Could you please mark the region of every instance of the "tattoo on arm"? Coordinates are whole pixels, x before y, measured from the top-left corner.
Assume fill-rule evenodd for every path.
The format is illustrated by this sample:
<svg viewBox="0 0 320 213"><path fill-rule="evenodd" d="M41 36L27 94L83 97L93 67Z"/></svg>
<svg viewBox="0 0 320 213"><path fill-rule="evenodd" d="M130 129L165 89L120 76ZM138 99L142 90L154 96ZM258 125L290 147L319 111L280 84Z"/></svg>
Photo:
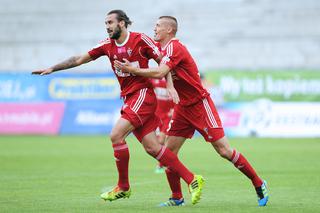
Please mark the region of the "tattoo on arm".
<svg viewBox="0 0 320 213"><path fill-rule="evenodd" d="M67 69L75 67L80 65L82 64L77 61L82 57L80 56L74 56L60 63L55 65L52 67L53 71L55 71Z"/></svg>

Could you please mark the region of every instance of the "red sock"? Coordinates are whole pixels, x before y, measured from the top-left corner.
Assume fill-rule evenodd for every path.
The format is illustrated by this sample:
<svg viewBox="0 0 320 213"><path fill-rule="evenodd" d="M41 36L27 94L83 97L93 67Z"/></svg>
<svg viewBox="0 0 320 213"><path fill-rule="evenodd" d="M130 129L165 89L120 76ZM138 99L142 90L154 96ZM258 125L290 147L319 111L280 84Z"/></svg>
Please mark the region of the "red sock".
<svg viewBox="0 0 320 213"><path fill-rule="evenodd" d="M262 185L263 181L261 179L256 173L255 171L250 164L243 155L235 150L233 150L231 161L234 165L237 168L251 180L254 187L258 187Z"/></svg>
<svg viewBox="0 0 320 213"><path fill-rule="evenodd" d="M167 148L164 146L163 145L161 149L159 152L156 157L156 158L161 164L174 171L188 184L190 184L194 178L194 174L189 171L179 160L177 156Z"/></svg>
<svg viewBox="0 0 320 213"><path fill-rule="evenodd" d="M180 177L177 173L167 168L166 170L166 174L168 182L170 186L172 193L172 198L177 199L181 199L183 197L181 188Z"/></svg>
<svg viewBox="0 0 320 213"><path fill-rule="evenodd" d="M121 189L126 191L127 190L130 188L128 175L128 171L129 157L130 157L128 147L126 143L124 142L122 143L116 144L112 144L114 151L114 155L115 159L119 177L118 178L118 185Z"/></svg>

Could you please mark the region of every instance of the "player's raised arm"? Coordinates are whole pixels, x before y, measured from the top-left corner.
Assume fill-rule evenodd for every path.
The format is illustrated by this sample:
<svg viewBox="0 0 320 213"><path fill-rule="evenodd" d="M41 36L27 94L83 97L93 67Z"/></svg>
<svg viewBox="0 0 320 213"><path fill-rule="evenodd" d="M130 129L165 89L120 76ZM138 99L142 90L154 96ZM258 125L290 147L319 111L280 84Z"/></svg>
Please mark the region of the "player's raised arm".
<svg viewBox="0 0 320 213"><path fill-rule="evenodd" d="M157 67L149 68L143 68L133 67L128 60L124 59L124 61L123 63L119 61L116 60L114 63L114 66L118 69L122 70L122 72L132 73L136 75L152 78L161 78L165 77L170 70L169 66L165 65L166 64L161 64Z"/></svg>
<svg viewBox="0 0 320 213"><path fill-rule="evenodd" d="M36 70L31 73L33 74L42 75L46 75L56 71L63 70L71 68L82 65L82 64L90 62L92 60L91 56L87 53L86 54L75 56L73 56L62 62L55 65L51 67L46 69Z"/></svg>

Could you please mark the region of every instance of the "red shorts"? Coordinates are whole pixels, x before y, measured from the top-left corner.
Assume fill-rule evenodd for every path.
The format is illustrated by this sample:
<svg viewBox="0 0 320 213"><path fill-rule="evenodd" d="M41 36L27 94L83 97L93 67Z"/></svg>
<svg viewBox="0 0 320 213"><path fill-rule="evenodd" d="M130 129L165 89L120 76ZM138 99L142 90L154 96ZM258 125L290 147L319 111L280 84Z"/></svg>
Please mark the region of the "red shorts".
<svg viewBox="0 0 320 213"><path fill-rule="evenodd" d="M195 130L196 130L204 137L206 141L211 142L216 141L224 136L224 131L217 111L211 98L207 97L193 105L184 107L185 106L175 105L173 116L170 122L168 131L166 135L173 136L178 136L186 138L192 138Z"/></svg>
<svg viewBox="0 0 320 213"><path fill-rule="evenodd" d="M171 113L170 111L165 113L159 114L156 115L160 118L159 131L161 132L166 133L167 129L168 129L171 118L170 112Z"/></svg>
<svg viewBox="0 0 320 213"><path fill-rule="evenodd" d="M121 117L129 121L135 128L133 131L133 133L140 142L142 141L143 137L153 131L155 131L158 126L159 122L159 118L155 115L155 111L157 106L157 101L153 89L147 88L139 90L132 94L126 96L124 100L124 104L121 110Z"/></svg>
<svg viewBox="0 0 320 213"><path fill-rule="evenodd" d="M160 100L158 99L157 105L158 104L156 112L156 114L160 119L159 128L160 132L166 133L167 129L168 129L169 123L171 119L174 106L174 104L172 100Z"/></svg>

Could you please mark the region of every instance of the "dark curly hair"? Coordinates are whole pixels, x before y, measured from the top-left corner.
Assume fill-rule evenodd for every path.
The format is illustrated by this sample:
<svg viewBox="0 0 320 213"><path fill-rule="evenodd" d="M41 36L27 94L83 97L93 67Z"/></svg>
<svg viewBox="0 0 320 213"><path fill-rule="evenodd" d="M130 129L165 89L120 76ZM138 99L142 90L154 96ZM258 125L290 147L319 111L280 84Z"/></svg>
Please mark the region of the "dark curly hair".
<svg viewBox="0 0 320 213"><path fill-rule="evenodd" d="M132 22L129 18L124 11L120 10L114 10L110 11L107 15L113 14L117 14L117 19L120 23L120 21L124 21L125 22L125 26L127 29L128 25L131 25L132 23Z"/></svg>

